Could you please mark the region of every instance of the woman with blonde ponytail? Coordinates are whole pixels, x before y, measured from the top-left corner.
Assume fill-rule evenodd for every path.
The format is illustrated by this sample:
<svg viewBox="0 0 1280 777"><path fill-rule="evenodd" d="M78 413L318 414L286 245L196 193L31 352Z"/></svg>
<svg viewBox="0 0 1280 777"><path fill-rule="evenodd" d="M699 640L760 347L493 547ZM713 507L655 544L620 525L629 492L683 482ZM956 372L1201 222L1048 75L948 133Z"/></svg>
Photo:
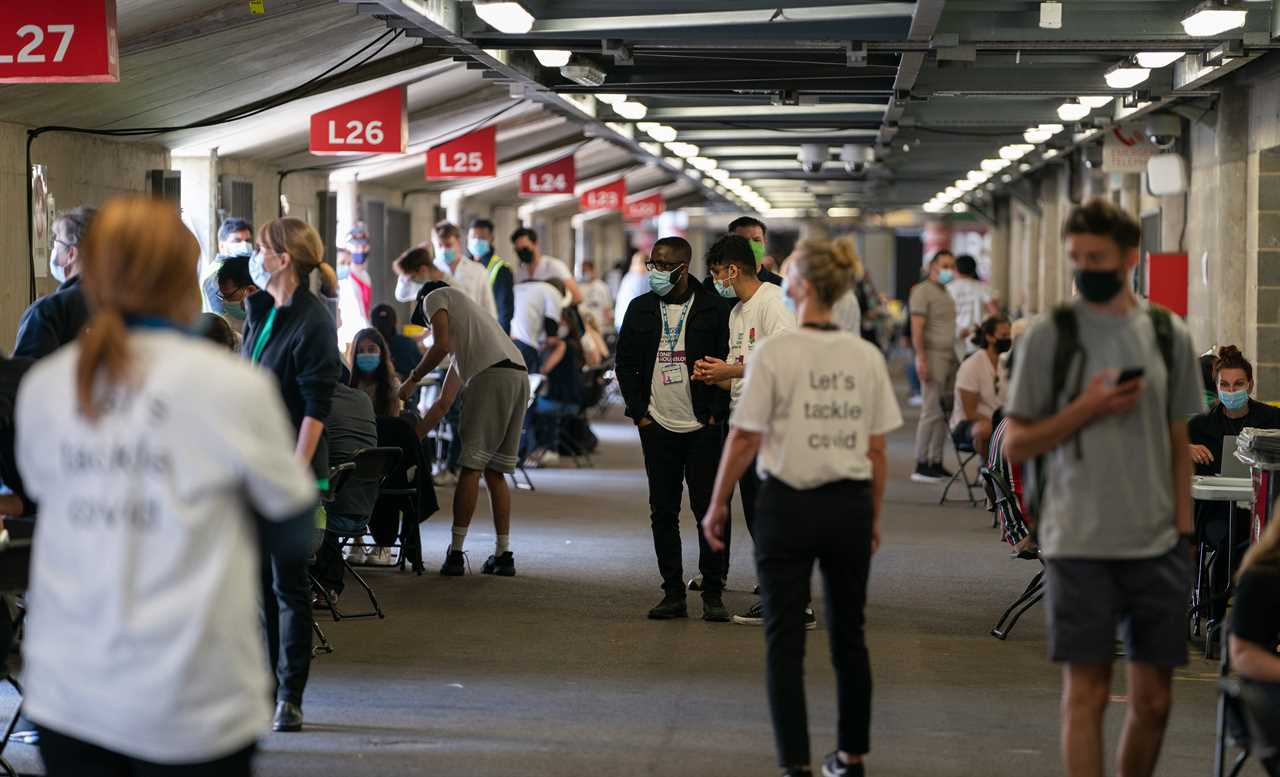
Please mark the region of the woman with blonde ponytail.
<svg viewBox="0 0 1280 777"><path fill-rule="evenodd" d="M871 559L880 544L879 517L887 475L886 434L903 424L883 355L874 346L834 322L831 308L848 292L855 267L849 255L820 240L801 242L786 264L785 289L798 310L799 328L774 333L755 348L747 365L744 388L735 407L703 531L710 546L719 553L724 547L727 507L736 483L756 455L762 484L757 500L753 534L764 614L768 691L779 763L787 777L812 776L803 673L806 608L814 562L818 561L824 579L832 658L838 687L839 725L835 749L822 763L822 775L864 776L863 756L870 750L871 671L864 633L864 610Z"/></svg>
<svg viewBox="0 0 1280 777"><path fill-rule="evenodd" d="M185 775L248 775L255 742L269 724L267 660L260 639L255 586L259 540L275 552L305 552L316 497L310 476L293 455L293 432L269 376L190 331L201 307L195 270L199 247L170 203L138 197L112 200L100 211L87 236L80 273L92 318L80 338L33 366L19 390L16 413L18 465L28 492L38 504L24 654L25 710L38 726L45 772L52 776L167 768Z"/></svg>

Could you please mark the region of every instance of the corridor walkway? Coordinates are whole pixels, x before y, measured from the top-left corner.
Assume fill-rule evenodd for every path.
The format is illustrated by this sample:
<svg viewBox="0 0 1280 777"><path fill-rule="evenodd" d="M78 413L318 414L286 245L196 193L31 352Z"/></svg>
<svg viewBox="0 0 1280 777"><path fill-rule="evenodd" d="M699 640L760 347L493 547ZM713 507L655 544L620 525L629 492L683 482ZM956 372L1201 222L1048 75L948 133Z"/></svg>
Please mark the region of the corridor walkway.
<svg viewBox="0 0 1280 777"><path fill-rule="evenodd" d="M513 543L520 577L502 580L477 574L494 538L487 517L478 516L469 541L474 576L457 579L379 572L369 574L389 614L385 621L321 622L337 652L315 661L306 700L307 730L266 739L258 771L264 777L344 775L552 776L631 775L721 777L776 774L762 675L763 638L759 629L699 620L652 623L643 614L660 597L647 518L646 491L638 444L632 427L614 422L597 424L603 447L595 470L534 471L537 494L518 493ZM906 482L914 413L890 442L893 473L883 520L885 543L873 567L868 621L876 688L871 773L880 777L1020 777L1061 774L1057 758L1057 674L1044 658L1043 610L1030 612L1006 644L987 636L995 619L1035 570L1028 562L1009 561L984 510L936 505L936 489ZM1210 768L1215 696L1214 665L1197 657L1176 682L1176 703L1159 774L1165 777L1203 776ZM815 758L832 749L834 697L823 629L809 634L809 690ZM739 520L727 602L734 611L748 606L754 578L747 535ZM448 540L447 509L422 527L429 568L437 568ZM39 768L32 747L13 746L9 752L24 773ZM686 532L686 569L692 569L696 548L691 519ZM1114 743L1124 706L1113 704L1108 723Z"/></svg>

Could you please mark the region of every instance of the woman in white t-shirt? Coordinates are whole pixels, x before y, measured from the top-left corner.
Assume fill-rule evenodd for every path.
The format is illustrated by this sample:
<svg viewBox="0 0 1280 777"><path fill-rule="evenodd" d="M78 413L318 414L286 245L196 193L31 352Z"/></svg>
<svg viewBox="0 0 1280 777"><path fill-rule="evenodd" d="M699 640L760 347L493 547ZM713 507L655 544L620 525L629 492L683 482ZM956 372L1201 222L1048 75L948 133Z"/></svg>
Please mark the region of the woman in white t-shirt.
<svg viewBox="0 0 1280 777"><path fill-rule="evenodd" d="M16 402L17 460L28 494L40 503L33 547L24 650L25 710L40 729L39 744L47 775L117 774L248 775L255 742L271 725L270 684L259 616L259 538L270 552L304 561L310 550L316 495L313 477L294 455L295 434L271 375L189 332L200 306L195 265L200 249L170 203L140 197L115 199L99 211L83 246L80 278L93 315L79 339L38 363L25 377Z"/></svg>
<svg viewBox="0 0 1280 777"><path fill-rule="evenodd" d="M950 422L953 437L958 441L970 444L985 460L989 441L994 429L993 418L997 410L1003 406L1007 392L1007 380L1001 379L1000 355L1008 352L1012 345L1011 324L1006 318L993 316L984 321L972 339L973 345L980 349L967 357L958 370L955 381L954 405Z"/></svg>
<svg viewBox="0 0 1280 777"><path fill-rule="evenodd" d="M747 365L744 389L731 418L732 427L720 464L710 510L702 525L712 548L722 549L729 498L743 471L758 453L758 471L764 482L758 499L755 526L756 559L764 611L767 652L767 682L780 766L792 777L811 774L803 675L805 612L814 560L824 575L833 664L837 675L840 727L836 751L826 757L824 774L862 775L862 756L869 751L871 671L863 631L865 598L871 557L879 545L879 515L887 474L885 435L903 424L883 355L860 336L840 330L832 318L832 307L848 289L852 274L847 258L834 254L828 241L801 242L786 264L788 294L796 304L800 328L777 333L757 347Z"/></svg>

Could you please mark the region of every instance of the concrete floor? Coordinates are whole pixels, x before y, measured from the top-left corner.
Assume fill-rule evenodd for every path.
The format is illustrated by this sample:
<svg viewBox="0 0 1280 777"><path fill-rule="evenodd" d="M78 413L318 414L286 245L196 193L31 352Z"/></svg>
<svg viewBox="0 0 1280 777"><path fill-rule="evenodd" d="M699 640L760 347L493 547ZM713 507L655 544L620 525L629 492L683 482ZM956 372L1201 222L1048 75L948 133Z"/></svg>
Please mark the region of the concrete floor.
<svg viewBox="0 0 1280 777"><path fill-rule="evenodd" d="M389 613L384 621L321 622L337 651L314 662L306 700L307 729L302 733L265 738L257 772L264 777L336 775L658 775L706 777L777 774L763 683L763 641L760 629L700 621L650 622L643 616L660 597L647 516L647 493L637 438L629 424L603 422L595 426L603 442L593 470L536 470L537 493L518 493L513 543L520 577L502 580L477 574L494 538L485 509L468 538L475 575L455 580L375 570L369 576ZM987 635L995 619L1036 570L1030 562L1009 560L986 512L960 504L938 507L937 488L907 482L915 413L891 441L892 480L883 517L884 545L874 561L867 626L875 678L873 747L868 774L941 777L1061 775L1057 752L1058 671L1046 661L1043 609L1033 609L1006 643ZM1216 667L1197 656L1176 680L1175 709L1158 774L1165 777L1201 776L1211 771ZM819 759L834 745L834 692L824 629L809 636L808 689L814 756ZM727 603L735 610L749 606L754 577L746 528L738 526ZM422 527L429 568L438 568L450 534L448 507ZM1123 680L1118 677L1107 730L1114 744L1123 713ZM20 770L39 771L32 748L15 746L8 752ZM696 568L693 518L686 518L686 569Z"/></svg>

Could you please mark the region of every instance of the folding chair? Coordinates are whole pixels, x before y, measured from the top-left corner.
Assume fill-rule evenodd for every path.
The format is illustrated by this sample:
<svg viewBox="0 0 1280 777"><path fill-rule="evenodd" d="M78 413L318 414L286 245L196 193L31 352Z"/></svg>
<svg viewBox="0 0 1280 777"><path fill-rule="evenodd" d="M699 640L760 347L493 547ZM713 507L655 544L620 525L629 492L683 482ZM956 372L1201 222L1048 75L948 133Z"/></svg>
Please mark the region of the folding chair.
<svg viewBox="0 0 1280 777"><path fill-rule="evenodd" d="M361 485L380 487L402 456L402 452L398 447L360 449L354 453L350 462L343 463L331 471L331 501L345 489ZM314 588L325 602L335 622L344 619L353 619L370 617L385 618L374 592L367 582L341 554L347 543L353 539L360 543L367 528L367 524L355 533L343 533L327 529L339 537L339 557L345 572L350 575L365 592L373 609L360 612L342 612L330 594L313 576L312 581Z"/></svg>
<svg viewBox="0 0 1280 777"><path fill-rule="evenodd" d="M382 485L374 511L375 520L385 515L394 517L399 521L398 546L401 552L396 566L402 570L408 565L420 576L424 571L419 525L440 509L432 479L432 446L419 440L413 422L403 417L381 417L377 418L379 447L397 447L403 454L399 462Z"/></svg>
<svg viewBox="0 0 1280 777"><path fill-rule="evenodd" d="M977 475L969 477L969 463L978 458L978 453L974 448L972 443L964 442L957 438L954 431L947 429L947 437L951 437L951 447L955 454L957 467L947 484L942 490L942 498L938 499L938 504L947 504L947 494L951 492L951 488L956 482L963 483L969 495L969 507L978 507L978 503L973 494L974 490L982 490L982 482ZM949 420L951 416L951 408L954 407L955 398L942 397L942 416ZM978 461L978 467L982 466L982 462Z"/></svg>
<svg viewBox="0 0 1280 777"><path fill-rule="evenodd" d="M1041 563L1042 569L1035 574L1018 597L1007 607L990 633L999 640L1006 640L1019 619L1030 609L1036 605L1044 596L1043 561L1037 556L1036 560ZM995 506L998 512L1005 514L1008 519L1015 521L1023 521L1016 497L1002 476L983 466L980 470L981 476L994 495Z"/></svg>
<svg viewBox="0 0 1280 777"><path fill-rule="evenodd" d="M1280 687L1267 688L1264 684L1254 683L1231 677L1231 669L1227 627L1224 619L1220 643L1219 700L1217 714L1213 777L1237 777L1250 756L1261 748L1259 761L1265 772L1272 777L1280 777ZM1228 744L1238 751L1229 771L1224 774Z"/></svg>
<svg viewBox="0 0 1280 777"><path fill-rule="evenodd" d="M510 476L514 488L518 490L537 491L525 466L525 452L522 438L521 454L518 459L515 470ZM528 402L526 406L526 414L528 414L539 393L545 390L546 382L546 377L536 373L529 373L529 379L530 389ZM529 432L529 428L527 424L524 433L527 438Z"/></svg>

